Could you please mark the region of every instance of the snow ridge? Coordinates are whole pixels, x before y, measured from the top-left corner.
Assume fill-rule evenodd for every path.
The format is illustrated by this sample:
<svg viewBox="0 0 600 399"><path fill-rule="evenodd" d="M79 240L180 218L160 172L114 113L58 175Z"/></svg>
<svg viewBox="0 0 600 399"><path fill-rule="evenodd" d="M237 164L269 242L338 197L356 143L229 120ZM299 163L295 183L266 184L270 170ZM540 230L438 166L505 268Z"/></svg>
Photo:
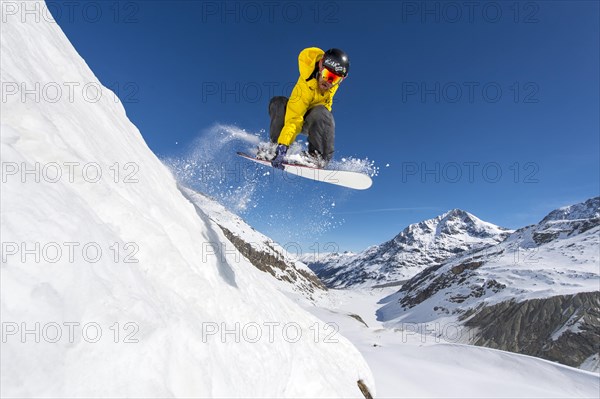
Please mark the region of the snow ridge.
<svg viewBox="0 0 600 399"><path fill-rule="evenodd" d="M7 15L1 26L1 81L15 83L18 91L3 101L1 117L1 162L17 169L2 184L0 218L3 243L15 244L4 255L0 270L0 312L3 328L10 325L12 333L2 341L0 393L3 397L310 397L361 397L357 382L361 378L374 393L373 376L361 355L351 343L338 334L335 342L314 341L315 330L325 337L329 331L316 319L287 298L270 283L267 276L234 251L224 251L219 244L229 242L220 228L181 194L171 173L149 149L138 130L128 119L116 96L100 83L55 22ZM96 102L80 96L71 101L66 95L52 102L19 92L54 82L96 87L102 93ZM102 252L82 254L81 248L88 244ZM27 7L42 9L46 5L27 1ZM277 323L270 338L266 323ZM288 323L294 323L287 336L282 327ZM68 248L74 248L74 260L70 262ZM21 257L20 248L28 249L30 255ZM223 336L223 329L235 332Z"/></svg>

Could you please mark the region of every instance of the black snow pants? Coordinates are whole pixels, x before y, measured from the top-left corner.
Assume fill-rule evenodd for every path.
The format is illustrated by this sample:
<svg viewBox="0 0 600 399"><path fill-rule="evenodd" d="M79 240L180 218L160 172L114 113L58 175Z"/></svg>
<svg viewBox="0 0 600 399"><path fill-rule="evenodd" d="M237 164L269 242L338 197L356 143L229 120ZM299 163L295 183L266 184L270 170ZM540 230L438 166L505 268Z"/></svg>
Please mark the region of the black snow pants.
<svg viewBox="0 0 600 399"><path fill-rule="evenodd" d="M330 161L333 156L334 148L335 122L332 114L324 105L318 105L308 110L304 116L304 123L300 134L308 135L308 148L309 154L314 155L317 151L326 162ZM269 105L269 114L271 119L270 126L270 141L276 144L284 124L286 109L288 98L283 96L276 96L271 99Z"/></svg>

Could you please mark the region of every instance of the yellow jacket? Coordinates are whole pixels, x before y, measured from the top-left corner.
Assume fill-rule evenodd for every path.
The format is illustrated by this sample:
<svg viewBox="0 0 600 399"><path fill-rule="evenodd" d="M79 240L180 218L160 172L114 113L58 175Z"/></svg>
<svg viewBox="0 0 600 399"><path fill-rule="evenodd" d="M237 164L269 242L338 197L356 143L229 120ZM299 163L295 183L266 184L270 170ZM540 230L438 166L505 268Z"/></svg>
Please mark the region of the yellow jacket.
<svg viewBox="0 0 600 399"><path fill-rule="evenodd" d="M278 143L289 146L293 143L297 135L301 132L304 121L304 116L308 110L318 105L323 105L331 112L333 97L339 86L335 85L322 95L319 93L317 79L310 77L315 68L315 63L319 61L324 55L324 51L315 47L311 47L302 50L298 57L299 69L300 75L287 104L284 125L278 139Z"/></svg>

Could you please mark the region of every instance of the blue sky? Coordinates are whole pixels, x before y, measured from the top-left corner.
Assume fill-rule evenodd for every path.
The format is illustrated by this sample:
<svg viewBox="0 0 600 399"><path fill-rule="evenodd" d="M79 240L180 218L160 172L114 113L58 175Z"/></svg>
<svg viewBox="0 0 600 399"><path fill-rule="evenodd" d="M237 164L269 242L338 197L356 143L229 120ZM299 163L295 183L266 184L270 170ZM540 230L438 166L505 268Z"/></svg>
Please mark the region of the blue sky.
<svg viewBox="0 0 600 399"><path fill-rule="evenodd" d="M94 2L49 2L49 7L65 33L102 82L117 91L131 120L137 125L151 149L162 158L184 157L202 142L210 142L214 123L232 124L253 133L268 128L267 105L271 95L288 95L297 77L297 55L304 47L342 48L351 56L350 74L339 89L333 109L336 122L336 157L350 156L373 159L381 169L371 189L362 193L311 182L286 181L279 176L255 187L250 208L242 216L255 227L283 243L294 240L305 252L332 242L336 250L357 250L388 240L408 225L459 207L495 224L515 229L538 221L552 209L600 195L599 3L595 1L498 1L494 2L346 1L223 2L219 1L98 1ZM225 147L215 158L224 163L241 162Z"/></svg>

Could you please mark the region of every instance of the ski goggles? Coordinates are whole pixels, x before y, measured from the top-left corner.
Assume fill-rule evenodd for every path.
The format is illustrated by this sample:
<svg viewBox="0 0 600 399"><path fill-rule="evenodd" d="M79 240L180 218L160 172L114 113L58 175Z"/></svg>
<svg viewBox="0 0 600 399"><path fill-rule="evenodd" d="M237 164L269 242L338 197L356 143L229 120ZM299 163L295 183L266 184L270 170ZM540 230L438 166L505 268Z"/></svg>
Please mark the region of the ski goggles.
<svg viewBox="0 0 600 399"><path fill-rule="evenodd" d="M336 74L325 67L324 66L320 72L321 78L333 85L340 83L344 78L343 77Z"/></svg>

